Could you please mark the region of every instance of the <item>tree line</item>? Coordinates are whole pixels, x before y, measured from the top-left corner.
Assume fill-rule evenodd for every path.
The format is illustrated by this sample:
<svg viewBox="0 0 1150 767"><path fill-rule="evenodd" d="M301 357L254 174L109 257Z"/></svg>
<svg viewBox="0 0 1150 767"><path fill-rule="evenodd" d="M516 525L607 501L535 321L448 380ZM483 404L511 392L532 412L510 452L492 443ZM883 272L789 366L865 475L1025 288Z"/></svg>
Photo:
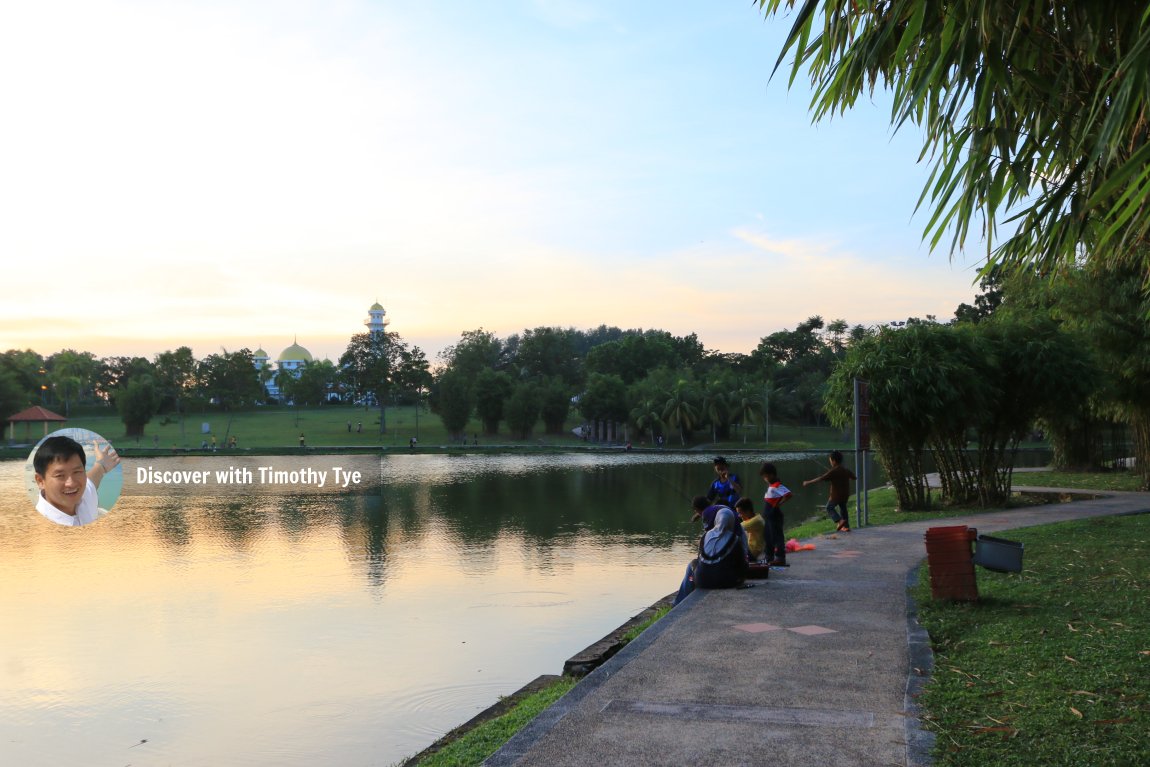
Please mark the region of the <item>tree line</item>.
<svg viewBox="0 0 1150 767"><path fill-rule="evenodd" d="M686 445L700 435L711 442L731 439L737 429L744 440L752 429L759 435L768 409L773 422L825 424L821 404L825 382L853 339L862 338L869 330L840 319L828 323L814 315L793 328L766 335L751 353L725 353L705 349L694 333L682 337L657 329L624 329L602 325L589 331L545 325L503 338L481 328L463 333L459 341L440 353L430 397L431 408L442 420L449 434L462 439L470 419L478 419L486 436L499 433L502 423L514 439L528 439L539 424L547 434L561 434L572 414L585 421L615 424L634 441L664 438Z"/></svg>
<svg viewBox="0 0 1150 767"><path fill-rule="evenodd" d="M131 435L139 435L155 414L245 408L267 399L265 385L273 374L283 398L298 405L317 405L331 397L379 408L381 432L389 405L430 405L451 435L462 440L473 418L486 435L526 439L540 426L548 434L562 434L572 418L617 424L630 440L688 443L759 439L769 410L771 423L851 427L853 380L868 382L874 447L907 510L932 504L926 472L939 471L944 502L998 504L1009 494L1013 451L1027 435L1040 428L1053 448L1056 467L1097 468L1106 464L1103 436L1121 426L1132 435L1130 450L1146 484L1150 481L1150 305L1140 271L1079 266L1056 275L990 269L972 305L961 304L949 322L929 316L872 328L813 316L793 327L769 334L748 354L707 351L695 336L648 329L538 327L502 338L482 328L462 333L459 341L440 352L434 372L422 350L390 332L353 335L338 362L314 361L295 374L256 369L251 350L225 351L196 360L188 346L143 357L97 357L68 349L45 358L27 349L0 353L0 404L8 414L37 402L59 407L67 416L76 406L115 406Z"/></svg>
<svg viewBox="0 0 1150 767"><path fill-rule="evenodd" d="M1025 436L1040 428L1052 447L1054 468L1092 470L1111 468L1115 458L1132 458L1144 488L1150 488L1150 301L1139 269L1081 265L1050 275L1037 270L1021 272L992 268L982 280L983 291L973 305L961 305L952 324L918 323L880 329L852 346L828 382L824 407L833 424L847 426L853 417L853 381L864 380L868 386L871 436L903 509L924 509L933 503L926 473L938 471L943 502L1000 507L1010 495L1014 451ZM1111 456L1106 456L1106 435L1112 435Z"/></svg>
<svg viewBox="0 0 1150 767"><path fill-rule="evenodd" d="M353 335L337 364L327 360L309 361L297 373L258 366L252 350L224 351L197 360L187 345L156 354L153 358L120 356L99 358L89 352L66 349L46 357L31 350L10 350L0 353L0 410L6 417L34 403L57 408L68 418L76 407L114 408L124 422L126 436L143 436L146 425L158 414L235 410L270 401L267 384L274 381L282 401L300 405L318 405L333 399L381 406L381 425L385 425L386 404L398 401L416 401L428 391L431 379L427 357L419 347L407 344L398 334L376 332Z"/></svg>
<svg viewBox="0 0 1150 767"><path fill-rule="evenodd" d="M527 439L540 424L547 434L560 434L571 416L626 425L639 438L667 437L684 444L703 432L711 441L730 438L733 428L741 427L744 439L751 428L761 425L768 399L772 422L825 424L821 406L823 386L851 339L867 333L865 328L814 316L789 329L766 335L750 354L707 351L694 334L679 337L665 331L601 326L590 330L549 326L530 329L502 338L482 329L462 333L459 341L440 353L434 375L424 352L394 332L353 335L339 361L315 360L293 372L256 367L253 352L246 348L196 359L187 345L157 354L152 358L120 356L98 358L89 352L66 349L46 357L28 349L0 352L0 411L9 415L31 404L44 404L70 416L76 407L114 407L125 423L127 436L141 436L154 415L247 408L268 400L266 384L274 383L283 402L317 406L332 397L380 408L380 429L385 432L387 406L429 404L451 433L461 439L471 418L479 420L486 436L504 430L514 438Z"/></svg>

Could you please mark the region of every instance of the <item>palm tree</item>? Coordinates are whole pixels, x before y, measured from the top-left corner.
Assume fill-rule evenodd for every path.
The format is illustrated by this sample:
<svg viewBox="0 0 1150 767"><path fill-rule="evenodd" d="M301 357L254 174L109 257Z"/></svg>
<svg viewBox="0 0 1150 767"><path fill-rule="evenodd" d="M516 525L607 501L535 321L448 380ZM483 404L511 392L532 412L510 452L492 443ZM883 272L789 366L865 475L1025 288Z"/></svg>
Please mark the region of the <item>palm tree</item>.
<svg viewBox="0 0 1150 767"><path fill-rule="evenodd" d="M666 428L661 413L656 402L651 399L644 399L630 413L631 420L641 432L650 432L653 442L656 436L656 429Z"/></svg>
<svg viewBox="0 0 1150 767"><path fill-rule="evenodd" d="M730 405L730 395L723 387L721 382L713 382L704 393L702 410L710 424L712 435L712 442L718 442L718 430L729 425Z"/></svg>
<svg viewBox="0 0 1150 767"><path fill-rule="evenodd" d="M665 423L678 429L680 433L681 444L685 447L685 434L694 428L698 419L698 409L694 402L694 393L689 383L684 380L679 380L670 394L664 406L662 417Z"/></svg>
<svg viewBox="0 0 1150 767"><path fill-rule="evenodd" d="M831 348L835 354L840 354L845 350L844 337L849 330L849 326L845 319L836 319L827 325L827 330L831 337Z"/></svg>
<svg viewBox="0 0 1150 767"><path fill-rule="evenodd" d="M744 384L733 395L731 406L731 418L740 424L740 429L743 433L744 444L748 441L745 427L748 423L760 420L763 413L763 406L762 393L758 387L748 384Z"/></svg>

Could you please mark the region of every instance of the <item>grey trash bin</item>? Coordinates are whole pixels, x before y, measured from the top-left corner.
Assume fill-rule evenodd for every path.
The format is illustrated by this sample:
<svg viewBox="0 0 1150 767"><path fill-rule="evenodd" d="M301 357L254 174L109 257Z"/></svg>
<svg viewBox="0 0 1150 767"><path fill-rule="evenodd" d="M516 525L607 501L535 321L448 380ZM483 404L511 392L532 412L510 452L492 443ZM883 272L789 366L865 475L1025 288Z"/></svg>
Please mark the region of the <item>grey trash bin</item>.
<svg viewBox="0 0 1150 767"><path fill-rule="evenodd" d="M1023 552L1024 547L1022 543L980 534L976 539L973 563L986 569L998 572L1021 572Z"/></svg>

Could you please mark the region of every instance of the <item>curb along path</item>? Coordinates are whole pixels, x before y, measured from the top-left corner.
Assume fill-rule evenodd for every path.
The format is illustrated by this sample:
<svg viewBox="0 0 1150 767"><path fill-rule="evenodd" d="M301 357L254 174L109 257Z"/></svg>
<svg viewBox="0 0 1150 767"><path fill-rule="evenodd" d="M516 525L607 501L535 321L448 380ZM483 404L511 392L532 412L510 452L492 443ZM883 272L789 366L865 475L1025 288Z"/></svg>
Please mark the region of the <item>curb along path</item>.
<svg viewBox="0 0 1150 767"><path fill-rule="evenodd" d="M1150 512L1150 493L1114 493L1102 499L860 529L852 533L816 539L818 548L789 557L792 566L745 590L698 591L592 673L489 758L485 765L596 765L760 765L765 763L847 765L927 765L932 736L918 727L913 700L929 673L929 640L914 620L906 589L910 573L925 558L924 531L932 526L968 524L986 533L1091 517Z"/></svg>

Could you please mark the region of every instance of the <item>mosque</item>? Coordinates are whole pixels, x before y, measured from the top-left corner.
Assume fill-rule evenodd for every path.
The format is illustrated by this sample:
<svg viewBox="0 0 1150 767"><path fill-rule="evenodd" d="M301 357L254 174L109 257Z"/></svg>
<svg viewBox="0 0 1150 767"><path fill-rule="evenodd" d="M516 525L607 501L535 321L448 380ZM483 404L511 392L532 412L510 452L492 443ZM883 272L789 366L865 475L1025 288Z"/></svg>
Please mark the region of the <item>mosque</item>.
<svg viewBox="0 0 1150 767"><path fill-rule="evenodd" d="M292 344L283 350L277 357L273 365L267 352L261 346L253 354L253 360L256 370L260 372L267 394L271 397L278 398L280 393L274 377L283 370L298 378L304 367L313 361L313 356L307 349L298 343L298 338L294 338ZM368 309L368 318L363 321L369 333L382 333L390 323L383 306L377 301ZM266 376L262 374L266 368L267 372Z"/></svg>

